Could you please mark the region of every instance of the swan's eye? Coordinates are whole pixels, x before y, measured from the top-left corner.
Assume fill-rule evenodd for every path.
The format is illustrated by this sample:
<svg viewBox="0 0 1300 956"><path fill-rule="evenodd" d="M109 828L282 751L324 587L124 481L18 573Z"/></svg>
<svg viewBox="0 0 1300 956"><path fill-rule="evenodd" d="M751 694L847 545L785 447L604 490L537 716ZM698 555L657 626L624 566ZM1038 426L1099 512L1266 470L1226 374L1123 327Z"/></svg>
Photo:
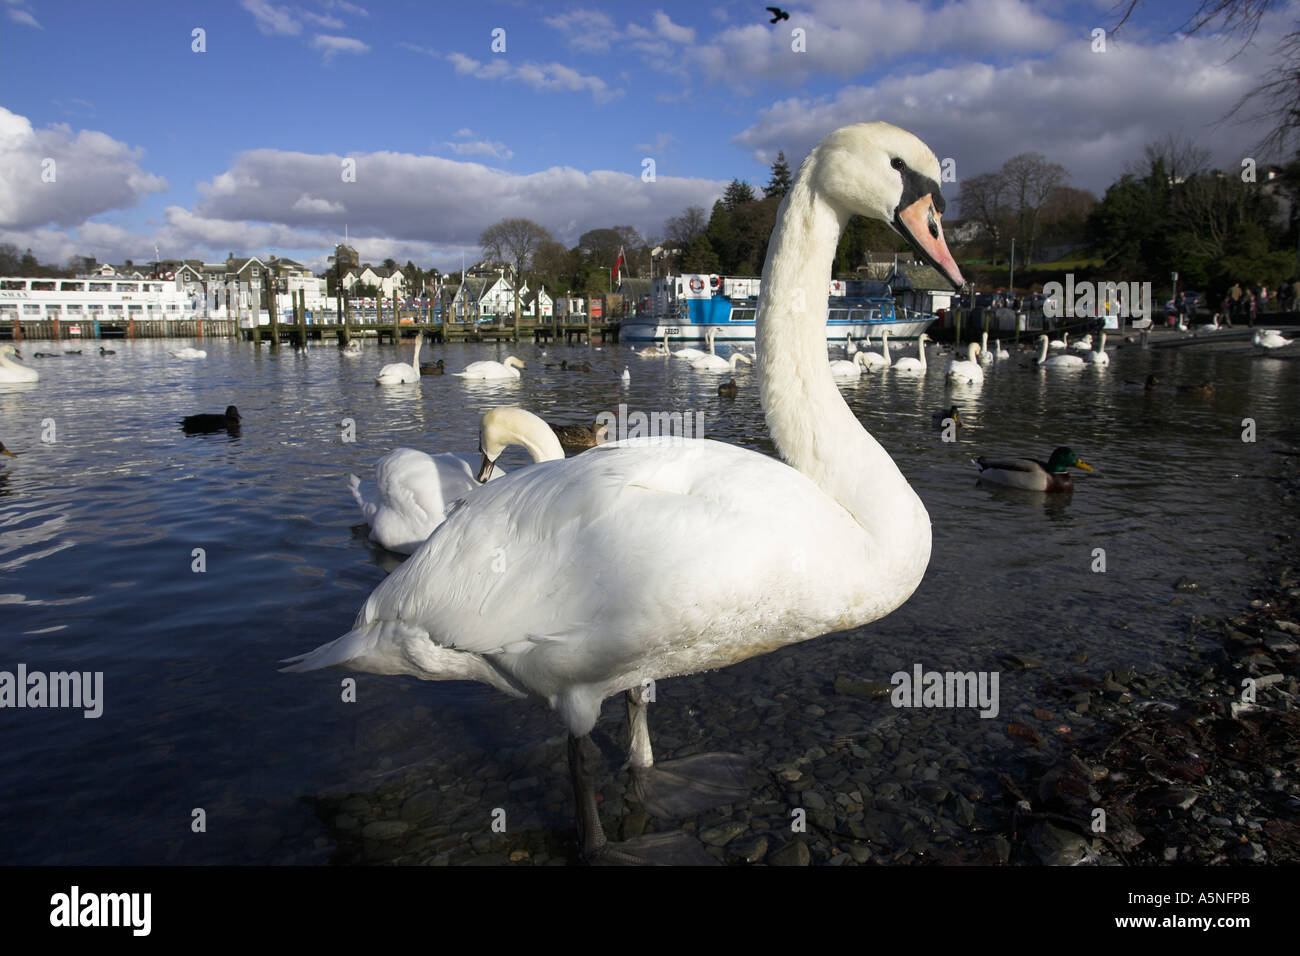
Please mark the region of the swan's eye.
<svg viewBox="0 0 1300 956"><path fill-rule="evenodd" d="M896 157L891 160L891 166L897 170L900 170L904 168L905 164L901 158Z"/></svg>

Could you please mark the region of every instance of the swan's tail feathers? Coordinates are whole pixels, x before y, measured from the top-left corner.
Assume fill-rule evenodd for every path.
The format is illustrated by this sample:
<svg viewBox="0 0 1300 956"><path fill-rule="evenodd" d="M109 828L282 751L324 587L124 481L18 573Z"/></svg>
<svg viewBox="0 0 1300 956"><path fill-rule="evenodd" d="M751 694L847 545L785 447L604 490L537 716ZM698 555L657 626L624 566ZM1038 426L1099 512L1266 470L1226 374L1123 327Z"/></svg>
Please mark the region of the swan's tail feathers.
<svg viewBox="0 0 1300 956"><path fill-rule="evenodd" d="M306 672L344 664L372 656L379 643L385 627L393 622L374 621L357 627L340 637L306 653L282 660L280 663L289 665L281 668L281 672Z"/></svg>

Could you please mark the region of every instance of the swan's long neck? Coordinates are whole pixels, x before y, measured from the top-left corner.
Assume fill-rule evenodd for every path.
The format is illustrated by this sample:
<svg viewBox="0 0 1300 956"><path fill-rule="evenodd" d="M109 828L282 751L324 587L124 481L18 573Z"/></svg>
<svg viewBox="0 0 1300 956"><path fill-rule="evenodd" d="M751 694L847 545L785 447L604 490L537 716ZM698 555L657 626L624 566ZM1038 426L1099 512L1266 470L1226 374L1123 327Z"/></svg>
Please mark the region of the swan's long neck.
<svg viewBox="0 0 1300 956"><path fill-rule="evenodd" d="M1045 363L1049 349L1049 343L1045 336L1040 341L1040 349L1038 359L1039 364Z"/></svg>
<svg viewBox="0 0 1300 956"><path fill-rule="evenodd" d="M890 360L890 356L888 344L888 340L889 334L887 329L882 331L882 353L887 362Z"/></svg>
<svg viewBox="0 0 1300 956"><path fill-rule="evenodd" d="M925 339L921 337L918 337L918 359L922 370L925 370L927 366L925 343Z"/></svg>
<svg viewBox="0 0 1300 956"><path fill-rule="evenodd" d="M896 573L891 583L910 594L928 563L931 537L926 509L886 451L865 431L843 399L827 367L825 337L827 293L837 241L848 216L821 198L808 182L815 167L812 159L805 163L780 208L765 263L756 322L756 366L764 415L779 455L849 511L879 546L873 555L883 571Z"/></svg>

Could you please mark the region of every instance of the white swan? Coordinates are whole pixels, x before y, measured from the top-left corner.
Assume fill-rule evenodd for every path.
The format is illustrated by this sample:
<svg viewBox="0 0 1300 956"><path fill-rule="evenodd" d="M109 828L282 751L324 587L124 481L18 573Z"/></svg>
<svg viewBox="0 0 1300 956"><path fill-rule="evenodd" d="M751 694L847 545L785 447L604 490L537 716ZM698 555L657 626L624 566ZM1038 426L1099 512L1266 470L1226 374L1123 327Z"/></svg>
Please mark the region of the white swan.
<svg viewBox="0 0 1300 956"><path fill-rule="evenodd" d="M631 377L629 368L626 365L620 377L620 380L623 385L629 385L631 381Z"/></svg>
<svg viewBox="0 0 1300 956"><path fill-rule="evenodd" d="M573 458L536 464L474 492L403 565L374 590L346 635L292 660L291 671L338 665L369 672L484 681L510 695L543 700L559 713L570 734L568 751L582 851L587 859L642 862L663 848L608 844L597 811L590 734L606 697L648 681L717 668L830 632L859 627L891 612L910 597L925 573L931 550L930 520L923 504L885 450L864 430L825 370L825 312L815 309L789 312L790 302L825 299L838 236L854 213L892 224L958 289L963 281L942 237L939 161L918 138L887 123L848 126L827 136L803 163L779 209L766 260L756 319L757 373L762 407L778 458L707 439L634 439L600 446ZM629 695L633 770L644 776L655 769L640 695ZM718 561L718 542L732 558Z"/></svg>
<svg viewBox="0 0 1300 956"><path fill-rule="evenodd" d="M1077 340L1069 345L1070 350L1078 352L1091 352L1093 348L1091 333L1087 333L1082 339Z"/></svg>
<svg viewBox="0 0 1300 956"><path fill-rule="evenodd" d="M1011 356L1010 352L1005 348L1000 340L995 340L994 349L994 358L1000 361L1009 359Z"/></svg>
<svg viewBox="0 0 1300 956"><path fill-rule="evenodd" d="M190 347L185 347L178 350L169 350L169 354L176 358L183 359L203 359L207 357L206 350L197 349Z"/></svg>
<svg viewBox="0 0 1300 956"><path fill-rule="evenodd" d="M11 362L8 357L12 355L20 359L22 356L12 344L6 343L0 346L0 383L11 383L34 382L39 381L39 374L36 370Z"/></svg>
<svg viewBox="0 0 1300 956"><path fill-rule="evenodd" d="M908 356L899 359L893 363L892 368L893 373L918 373L923 376L927 373L927 367L925 345L930 340L927 334L923 333L917 339L917 357Z"/></svg>
<svg viewBox="0 0 1300 956"><path fill-rule="evenodd" d="M981 338L979 354L978 355L978 363L982 365L992 364L993 357L988 350L988 332L984 331Z"/></svg>
<svg viewBox="0 0 1300 956"><path fill-rule="evenodd" d="M851 361L854 355L859 351L857 344L853 339L851 333L846 333L846 342L845 353L846 359Z"/></svg>
<svg viewBox="0 0 1300 956"><path fill-rule="evenodd" d="M709 354L703 355L691 361L690 365L694 370L709 372L734 372L739 362L744 362L748 364L753 364L753 358L749 355L739 351L732 353L727 360L715 354Z"/></svg>
<svg viewBox="0 0 1300 956"><path fill-rule="evenodd" d="M1087 360L1090 364L1100 366L1108 366L1110 362L1109 357L1105 350L1106 336L1105 331L1101 331L1099 339L1097 349L1089 352Z"/></svg>
<svg viewBox="0 0 1300 956"><path fill-rule="evenodd" d="M1040 367L1051 369L1073 369L1082 368L1086 363L1079 355L1057 355L1048 359L1049 343L1046 335L1040 335L1038 340L1040 345L1040 350L1036 360Z"/></svg>
<svg viewBox="0 0 1300 956"><path fill-rule="evenodd" d="M352 357L360 356L362 351L359 339L349 339L347 344L340 349L340 353L345 356Z"/></svg>
<svg viewBox="0 0 1300 956"><path fill-rule="evenodd" d="M470 363L462 372L452 373L457 376L469 379L494 380L511 380L520 378L519 369L526 368L526 363L514 356L509 356L502 362L487 360Z"/></svg>
<svg viewBox="0 0 1300 956"><path fill-rule="evenodd" d="M419 365L419 356L422 348L423 338L423 331L416 335L411 363L393 363L385 365L381 370L375 381L380 385L408 384L419 383L421 376Z"/></svg>
<svg viewBox="0 0 1300 956"><path fill-rule="evenodd" d="M889 330L882 330L882 344L883 354L872 351L864 352L866 367L871 371L888 369L891 365L888 343L889 335ZM867 346L870 347L870 335L868 331Z"/></svg>
<svg viewBox="0 0 1300 956"><path fill-rule="evenodd" d="M479 487L482 481L496 480L505 473L494 463L506 446L521 444L537 462L565 457L557 437L546 421L520 408L494 408L483 416L480 426L480 452L476 454L444 453L432 456L412 448L399 448L377 461L375 473L378 494L375 500L365 500L358 475L349 475L350 490L371 530L370 539L390 551L411 555L444 519L448 505Z"/></svg>
<svg viewBox="0 0 1300 956"><path fill-rule="evenodd" d="M858 379L864 371L870 371L866 358L867 352L854 352L851 360L835 360L829 361L828 366L832 376L838 379L851 378Z"/></svg>
<svg viewBox="0 0 1300 956"><path fill-rule="evenodd" d="M1255 332L1252 338L1252 343L1257 347L1268 349L1280 348L1291 344L1292 340L1285 338L1278 330L1268 329L1262 329Z"/></svg>
<svg viewBox="0 0 1300 956"><path fill-rule="evenodd" d="M964 360L953 359L947 367L946 376L948 380L968 384L981 384L984 380L984 373L977 360L981 350L979 343L971 342L967 348L968 359Z"/></svg>
<svg viewBox="0 0 1300 956"><path fill-rule="evenodd" d="M667 343L667 336L665 332L662 345L654 342L649 346L636 352L639 357L646 358L668 357L672 354L668 348Z"/></svg>
<svg viewBox="0 0 1300 956"><path fill-rule="evenodd" d="M1220 314L1215 312L1210 323L1202 323L1195 326L1195 332L1211 332L1220 330Z"/></svg>
<svg viewBox="0 0 1300 956"><path fill-rule="evenodd" d="M1066 349L1068 345L1068 333L1063 333L1063 337L1060 339L1055 339L1049 341L1049 350L1057 350Z"/></svg>
<svg viewBox="0 0 1300 956"><path fill-rule="evenodd" d="M710 327L705 329L705 339L707 346L707 351L688 347L669 353L674 358L692 361L701 357L714 354L714 338L716 334L716 330ZM667 340L665 336L665 347L667 347Z"/></svg>

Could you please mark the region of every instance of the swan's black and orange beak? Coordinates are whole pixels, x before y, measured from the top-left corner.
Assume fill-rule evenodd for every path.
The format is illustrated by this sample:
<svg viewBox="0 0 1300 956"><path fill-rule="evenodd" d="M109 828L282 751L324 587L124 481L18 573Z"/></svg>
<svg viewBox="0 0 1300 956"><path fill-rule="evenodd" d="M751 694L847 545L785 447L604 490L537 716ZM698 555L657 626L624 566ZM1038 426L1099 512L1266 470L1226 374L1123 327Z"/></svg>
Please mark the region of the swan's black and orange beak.
<svg viewBox="0 0 1300 956"><path fill-rule="evenodd" d="M480 444L481 463L477 478L478 483L484 483L490 479L495 465L495 461L489 457Z"/></svg>
<svg viewBox="0 0 1300 956"><path fill-rule="evenodd" d="M894 226L909 242L922 258L937 270L958 290L962 289L965 281L945 242L941 226L942 212L937 209L932 194L928 193L918 198L905 207L901 206L895 211Z"/></svg>

